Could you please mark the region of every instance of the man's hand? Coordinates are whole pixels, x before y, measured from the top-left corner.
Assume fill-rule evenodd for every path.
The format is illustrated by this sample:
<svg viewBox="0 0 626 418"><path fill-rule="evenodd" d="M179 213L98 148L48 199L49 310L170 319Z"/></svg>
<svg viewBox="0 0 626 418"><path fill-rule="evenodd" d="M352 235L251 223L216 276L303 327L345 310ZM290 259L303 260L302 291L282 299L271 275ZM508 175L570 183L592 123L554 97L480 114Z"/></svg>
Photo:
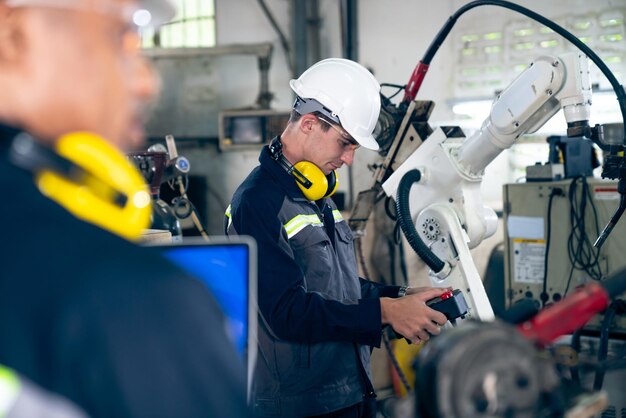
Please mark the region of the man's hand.
<svg viewBox="0 0 626 418"><path fill-rule="evenodd" d="M440 327L446 323L447 319L445 315L428 307L425 302L439 296L449 290L448 288L437 288L424 287L420 288L410 288L407 292L407 296L395 299L389 298L380 298L382 318L382 323L391 325L394 330L415 344L421 341L427 341L431 335L438 335L440 332Z"/></svg>
<svg viewBox="0 0 626 418"><path fill-rule="evenodd" d="M420 293L434 289L440 289L426 286L423 287L408 287L406 291L406 296ZM452 286L447 288L441 288L445 291L451 291L453 290ZM426 299L428 300L432 299L431 297L430 299ZM435 296L436 297L440 295Z"/></svg>

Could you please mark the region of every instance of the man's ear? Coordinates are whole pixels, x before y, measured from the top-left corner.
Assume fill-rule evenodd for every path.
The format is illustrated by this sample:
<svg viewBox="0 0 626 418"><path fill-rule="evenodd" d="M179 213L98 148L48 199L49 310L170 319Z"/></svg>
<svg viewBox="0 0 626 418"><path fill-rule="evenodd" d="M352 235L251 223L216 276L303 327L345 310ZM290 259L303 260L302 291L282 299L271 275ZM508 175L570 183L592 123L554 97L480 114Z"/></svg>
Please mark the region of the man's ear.
<svg viewBox="0 0 626 418"><path fill-rule="evenodd" d="M23 32L25 19L23 13L19 10L14 9L6 6L4 2L0 0L0 63L4 63L16 61L26 47L25 37Z"/></svg>
<svg viewBox="0 0 626 418"><path fill-rule="evenodd" d="M318 123L318 119L312 114L306 114L301 117L300 121L299 128L303 133L308 134L312 132L313 128L314 125Z"/></svg>

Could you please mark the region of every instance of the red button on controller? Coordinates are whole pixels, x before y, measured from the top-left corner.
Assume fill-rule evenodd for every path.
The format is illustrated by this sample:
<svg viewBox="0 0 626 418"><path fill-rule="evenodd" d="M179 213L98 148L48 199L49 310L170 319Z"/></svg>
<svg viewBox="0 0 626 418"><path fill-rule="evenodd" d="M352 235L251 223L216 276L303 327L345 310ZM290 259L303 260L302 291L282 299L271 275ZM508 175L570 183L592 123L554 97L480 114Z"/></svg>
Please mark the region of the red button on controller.
<svg viewBox="0 0 626 418"><path fill-rule="evenodd" d="M445 300L451 298L453 296L453 292L451 291L447 291L440 296L441 300Z"/></svg>

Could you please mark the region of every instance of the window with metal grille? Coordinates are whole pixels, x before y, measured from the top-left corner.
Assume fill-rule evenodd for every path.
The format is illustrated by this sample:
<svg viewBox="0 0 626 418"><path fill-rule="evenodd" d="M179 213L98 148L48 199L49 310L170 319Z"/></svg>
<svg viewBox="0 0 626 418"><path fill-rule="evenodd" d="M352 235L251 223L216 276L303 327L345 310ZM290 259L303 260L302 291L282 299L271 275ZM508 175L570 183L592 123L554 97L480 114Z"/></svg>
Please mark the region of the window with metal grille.
<svg viewBox="0 0 626 418"><path fill-rule="evenodd" d="M151 48L210 47L215 46L216 42L215 19L215 0L175 0L178 7L177 15L169 22L159 28L156 32L153 30L146 30L142 35L142 46L145 48Z"/></svg>

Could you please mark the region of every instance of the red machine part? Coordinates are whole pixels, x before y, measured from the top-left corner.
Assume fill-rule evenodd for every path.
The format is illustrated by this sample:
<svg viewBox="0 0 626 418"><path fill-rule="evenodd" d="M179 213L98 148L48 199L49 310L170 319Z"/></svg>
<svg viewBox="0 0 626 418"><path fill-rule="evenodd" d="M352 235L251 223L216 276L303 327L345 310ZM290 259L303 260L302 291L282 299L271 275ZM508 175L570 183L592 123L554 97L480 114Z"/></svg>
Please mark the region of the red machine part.
<svg viewBox="0 0 626 418"><path fill-rule="evenodd" d="M424 63L420 61L414 70L405 88L405 94L402 102L410 102L415 99L416 96L424 79L430 65Z"/></svg>
<svg viewBox="0 0 626 418"><path fill-rule="evenodd" d="M545 346L551 343L558 337L572 332L583 326L596 314L604 310L610 302L610 296L606 289L598 283L589 283L558 303L549 306L540 312L531 319L518 325L518 330L526 337L540 346Z"/></svg>

